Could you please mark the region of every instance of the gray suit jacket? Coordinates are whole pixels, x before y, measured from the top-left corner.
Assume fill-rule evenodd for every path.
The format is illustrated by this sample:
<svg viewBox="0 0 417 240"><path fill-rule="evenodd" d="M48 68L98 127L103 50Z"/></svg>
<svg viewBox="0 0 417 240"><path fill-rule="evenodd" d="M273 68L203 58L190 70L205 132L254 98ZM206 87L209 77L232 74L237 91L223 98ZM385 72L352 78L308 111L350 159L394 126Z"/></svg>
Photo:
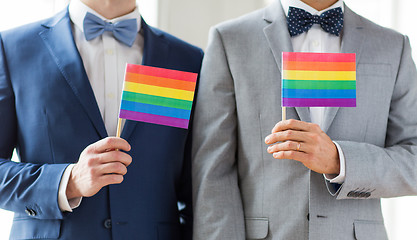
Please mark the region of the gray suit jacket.
<svg viewBox="0 0 417 240"><path fill-rule="evenodd" d="M203 62L194 122L193 147L194 240L281 239L285 240L360 239L387 239L380 204L380 198L417 194L417 76L408 38L398 33L379 26L359 16L346 7L342 43L342 52L357 53L357 108L329 108L326 113L323 130L342 147L346 160L346 179L343 185L328 184L322 175L311 171L300 163L292 160L277 160L267 153L264 139L281 117L281 51L293 51L281 3L277 1L268 7L237 19L220 24L211 30L208 48ZM288 108L287 117L310 122L309 108Z"/></svg>

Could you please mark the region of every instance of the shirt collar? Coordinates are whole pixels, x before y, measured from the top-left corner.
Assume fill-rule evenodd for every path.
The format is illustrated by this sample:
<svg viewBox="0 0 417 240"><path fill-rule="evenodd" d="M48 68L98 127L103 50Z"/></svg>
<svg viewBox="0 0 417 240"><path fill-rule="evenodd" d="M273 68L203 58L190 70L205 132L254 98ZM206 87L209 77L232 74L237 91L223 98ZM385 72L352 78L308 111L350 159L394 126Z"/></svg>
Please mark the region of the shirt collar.
<svg viewBox="0 0 417 240"><path fill-rule="evenodd" d="M69 6L69 15L71 20L76 27L82 32L84 32L83 25L84 18L87 13L88 12L89 12L95 15L105 21L114 23L123 20L131 19L135 19L137 20L138 32L141 28L141 16L137 5L133 12L127 14L113 19L107 19L99 14L97 12L90 8L79 0L71 0Z"/></svg>
<svg viewBox="0 0 417 240"><path fill-rule="evenodd" d="M289 6L290 7L294 7L302 9L308 12L313 15L320 15L324 12L335 8L341 7L343 13L344 11L344 7L343 0L339 0L331 6L323 10L319 11L317 10L305 3L300 0L281 0L281 3L283 8L286 15L287 17L288 15Z"/></svg>

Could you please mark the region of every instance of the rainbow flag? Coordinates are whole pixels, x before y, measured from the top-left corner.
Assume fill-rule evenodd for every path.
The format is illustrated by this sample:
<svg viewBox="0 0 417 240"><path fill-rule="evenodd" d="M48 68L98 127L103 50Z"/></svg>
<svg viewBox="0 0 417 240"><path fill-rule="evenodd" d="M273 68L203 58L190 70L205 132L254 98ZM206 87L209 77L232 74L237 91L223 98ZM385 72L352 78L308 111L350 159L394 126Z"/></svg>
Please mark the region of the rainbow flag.
<svg viewBox="0 0 417 240"><path fill-rule="evenodd" d="M353 53L311 53L289 52L283 52L282 55L282 107L356 107L356 55Z"/></svg>
<svg viewBox="0 0 417 240"><path fill-rule="evenodd" d="M187 129L189 122L196 84L197 74L186 72L146 66L141 65L127 64L126 69L124 87L121 103L119 118L181 128Z"/></svg>

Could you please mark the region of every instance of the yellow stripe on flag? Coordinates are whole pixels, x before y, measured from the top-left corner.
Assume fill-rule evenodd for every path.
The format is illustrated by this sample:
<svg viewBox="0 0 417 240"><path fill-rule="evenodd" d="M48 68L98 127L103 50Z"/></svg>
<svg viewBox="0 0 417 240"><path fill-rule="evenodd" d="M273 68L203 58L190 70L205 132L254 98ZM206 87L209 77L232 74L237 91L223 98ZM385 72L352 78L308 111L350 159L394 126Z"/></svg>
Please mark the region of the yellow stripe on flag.
<svg viewBox="0 0 417 240"><path fill-rule="evenodd" d="M290 70L284 70L283 73L283 79L292 80L337 80L350 81L348 80L355 81L356 79L356 72L354 71L310 71Z"/></svg>
<svg viewBox="0 0 417 240"><path fill-rule="evenodd" d="M138 93L163 97L178 99L190 101L193 101L194 93L193 91L180 90L176 89L161 87L148 85L129 82L125 81L124 90L125 91L133 92Z"/></svg>

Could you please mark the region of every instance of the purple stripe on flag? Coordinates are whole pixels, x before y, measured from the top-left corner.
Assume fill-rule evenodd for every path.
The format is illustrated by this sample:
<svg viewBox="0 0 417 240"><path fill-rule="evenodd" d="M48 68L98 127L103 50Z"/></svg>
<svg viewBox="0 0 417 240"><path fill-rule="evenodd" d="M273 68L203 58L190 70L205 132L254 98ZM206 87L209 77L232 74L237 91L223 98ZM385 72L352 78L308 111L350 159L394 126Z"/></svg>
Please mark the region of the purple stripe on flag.
<svg viewBox="0 0 417 240"><path fill-rule="evenodd" d="M335 99L325 99L315 98L311 99L303 98L282 98L282 106L285 107L356 107L356 100L355 98Z"/></svg>
<svg viewBox="0 0 417 240"><path fill-rule="evenodd" d="M131 120L144 122L156 124L181 128L188 129L189 120L187 119L182 119L157 115L150 114L138 112L135 112L121 109L120 112L119 117L122 118Z"/></svg>

